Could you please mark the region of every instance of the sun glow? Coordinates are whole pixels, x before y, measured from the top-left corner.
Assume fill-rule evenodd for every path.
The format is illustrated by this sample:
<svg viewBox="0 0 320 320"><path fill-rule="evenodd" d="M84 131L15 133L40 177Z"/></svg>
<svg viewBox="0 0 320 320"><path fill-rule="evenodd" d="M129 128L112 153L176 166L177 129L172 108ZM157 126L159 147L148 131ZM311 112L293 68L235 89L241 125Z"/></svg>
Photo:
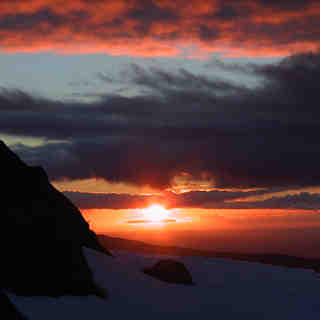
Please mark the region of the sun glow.
<svg viewBox="0 0 320 320"><path fill-rule="evenodd" d="M154 204L144 209L142 209L142 212L143 218L149 221L154 222L161 222L167 220L169 217L169 212L162 206L158 204Z"/></svg>

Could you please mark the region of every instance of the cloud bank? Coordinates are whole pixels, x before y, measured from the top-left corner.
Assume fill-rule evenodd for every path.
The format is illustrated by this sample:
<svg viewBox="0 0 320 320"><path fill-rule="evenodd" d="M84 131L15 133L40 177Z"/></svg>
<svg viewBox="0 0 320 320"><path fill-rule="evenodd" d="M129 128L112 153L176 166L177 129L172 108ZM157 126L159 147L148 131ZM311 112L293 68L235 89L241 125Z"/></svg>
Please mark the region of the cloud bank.
<svg viewBox="0 0 320 320"><path fill-rule="evenodd" d="M176 73L155 69L143 69L134 65L131 71L130 82L143 88L140 95L129 97L116 95L104 96L95 102L87 103L55 101L32 96L20 91L2 90L0 96L0 132L6 134L39 137L57 142L34 147L19 145L14 148L29 164L43 164L52 180L99 178L112 182L123 182L138 185L147 185L160 189L169 188L176 177L185 174L200 180L204 177L218 188L260 188L320 186L320 154L318 132L320 118L319 109L320 54L306 53L283 59L280 63L261 66L249 65L244 68L245 72L253 74L262 81L258 87L250 88L244 84L238 85L219 78L193 74L183 69Z"/></svg>
<svg viewBox="0 0 320 320"><path fill-rule="evenodd" d="M223 52L230 55L243 56L282 56L306 50L314 50L319 47L319 23L320 7L317 0L272 1L258 0L215 0L211 1L187 0L170 1L166 0L97 0L93 1L83 0L66 1L54 0L2 0L0 4L0 47L2 51L19 52L55 51L62 53L79 53L102 52L118 55L151 56L169 56L183 54L182 47L195 46L200 49L192 54L215 52Z"/></svg>

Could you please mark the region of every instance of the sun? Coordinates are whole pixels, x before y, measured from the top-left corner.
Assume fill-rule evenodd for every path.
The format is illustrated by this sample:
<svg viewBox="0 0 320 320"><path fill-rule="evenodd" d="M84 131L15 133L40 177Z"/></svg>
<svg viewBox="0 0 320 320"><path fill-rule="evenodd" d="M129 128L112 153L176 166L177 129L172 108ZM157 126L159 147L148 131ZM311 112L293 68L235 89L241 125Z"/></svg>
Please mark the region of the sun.
<svg viewBox="0 0 320 320"><path fill-rule="evenodd" d="M144 209L142 209L143 218L149 221L154 222L160 222L165 220L168 219L169 215L169 212L162 206L158 204L154 204Z"/></svg>

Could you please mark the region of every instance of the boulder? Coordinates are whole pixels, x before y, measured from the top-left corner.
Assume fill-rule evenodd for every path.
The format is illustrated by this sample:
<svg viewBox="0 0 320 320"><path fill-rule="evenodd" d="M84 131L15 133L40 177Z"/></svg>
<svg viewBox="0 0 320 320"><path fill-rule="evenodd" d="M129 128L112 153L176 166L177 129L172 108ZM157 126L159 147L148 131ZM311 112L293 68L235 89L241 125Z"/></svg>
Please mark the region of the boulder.
<svg viewBox="0 0 320 320"><path fill-rule="evenodd" d="M158 279L166 282L179 284L190 285L194 284L192 277L190 273L183 263L170 259L161 260L151 267L143 269L144 273Z"/></svg>
<svg viewBox="0 0 320 320"><path fill-rule="evenodd" d="M102 291L94 283L92 273L82 252L84 246L109 254L99 243L94 232L90 230L88 225L77 208L61 193L51 185L45 172L41 167L30 167L23 162L0 140L0 165L1 221L0 244L1 253L0 276L2 287L19 295L38 295L57 296L70 294L75 295L86 295L90 294L103 295Z"/></svg>

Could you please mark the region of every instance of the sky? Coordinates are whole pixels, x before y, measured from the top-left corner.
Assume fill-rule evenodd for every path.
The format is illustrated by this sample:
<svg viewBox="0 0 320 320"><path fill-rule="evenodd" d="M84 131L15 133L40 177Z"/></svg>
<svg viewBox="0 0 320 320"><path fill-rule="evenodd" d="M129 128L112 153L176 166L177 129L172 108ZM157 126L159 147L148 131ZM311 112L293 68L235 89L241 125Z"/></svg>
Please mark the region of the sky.
<svg viewBox="0 0 320 320"><path fill-rule="evenodd" d="M68 2L56 0L1 0L0 8L0 137L30 165L42 165L47 172L52 183L78 205L96 230L117 235L122 232L139 236L145 226L126 223L130 217L138 218L142 208L157 203L167 207L176 222L158 228L178 231L203 233L205 238L226 230L232 235L240 234L242 229L254 231L261 237L267 230L279 230L279 237L290 229L290 241L298 239L292 232L297 229L304 234L320 227L320 156L318 134L319 123L320 43L320 3L315 0L224 0L201 1L197 0L115 0L106 1L78 0ZM154 235L155 226L151 226L145 239Z"/></svg>

